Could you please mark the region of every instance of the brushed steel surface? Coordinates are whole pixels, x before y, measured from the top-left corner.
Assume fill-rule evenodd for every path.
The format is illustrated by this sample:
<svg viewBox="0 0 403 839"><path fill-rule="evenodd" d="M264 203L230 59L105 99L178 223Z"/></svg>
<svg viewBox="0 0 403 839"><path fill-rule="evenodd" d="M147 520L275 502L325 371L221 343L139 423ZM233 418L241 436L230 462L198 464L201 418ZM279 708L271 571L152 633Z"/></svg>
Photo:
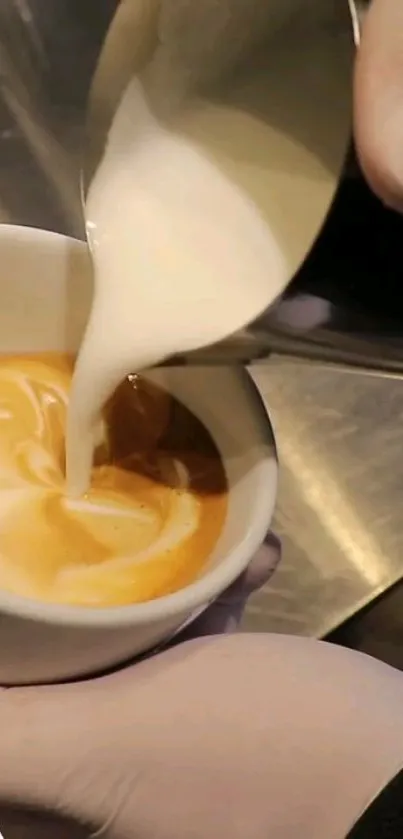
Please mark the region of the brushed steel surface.
<svg viewBox="0 0 403 839"><path fill-rule="evenodd" d="M280 481L278 503L274 527L283 540L283 562L271 583L251 601L245 620L245 628L258 631L288 632L321 637L403 577L403 379L359 370L341 369L309 362L273 357L267 364L253 368L253 376L263 395L275 428L280 462Z"/></svg>

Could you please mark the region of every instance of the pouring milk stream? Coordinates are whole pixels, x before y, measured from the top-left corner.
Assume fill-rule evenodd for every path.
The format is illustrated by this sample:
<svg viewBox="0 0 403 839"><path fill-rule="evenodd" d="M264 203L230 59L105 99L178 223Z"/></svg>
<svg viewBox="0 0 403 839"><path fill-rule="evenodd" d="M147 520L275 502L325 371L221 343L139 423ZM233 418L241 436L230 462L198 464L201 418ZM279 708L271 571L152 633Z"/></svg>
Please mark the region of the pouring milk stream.
<svg viewBox="0 0 403 839"><path fill-rule="evenodd" d="M111 127L104 156L92 182L87 198L86 217L94 264L94 299L85 337L78 356L71 395L67 431L67 488L70 495L79 496L88 490L94 447L99 429L102 408L124 376L156 365L171 355L200 348L224 339L255 318L284 287L287 270L286 261L268 223L252 201L217 164L204 148L186 134L160 122L151 110L140 81L134 78L125 91Z"/></svg>

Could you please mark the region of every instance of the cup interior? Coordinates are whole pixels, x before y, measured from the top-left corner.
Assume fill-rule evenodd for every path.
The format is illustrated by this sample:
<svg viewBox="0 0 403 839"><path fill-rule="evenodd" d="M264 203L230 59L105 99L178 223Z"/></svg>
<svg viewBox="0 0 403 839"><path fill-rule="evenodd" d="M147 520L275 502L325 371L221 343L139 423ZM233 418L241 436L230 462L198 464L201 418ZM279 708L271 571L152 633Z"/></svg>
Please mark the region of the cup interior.
<svg viewBox="0 0 403 839"><path fill-rule="evenodd" d="M0 591L0 609L69 623L94 624L146 621L150 616L167 615L203 606L227 587L245 567L267 532L274 509L277 479L277 464L274 440L270 422L259 394L247 373L241 369L218 367L167 367L149 371L146 376L168 391L193 411L211 433L222 456L229 484L228 514L222 533L201 577L179 592L142 604L93 610L35 602ZM3 303L0 309L0 354L42 352L77 352L89 313L92 296L92 274L87 250L82 243L50 232L4 225L0 227L0 277Z"/></svg>

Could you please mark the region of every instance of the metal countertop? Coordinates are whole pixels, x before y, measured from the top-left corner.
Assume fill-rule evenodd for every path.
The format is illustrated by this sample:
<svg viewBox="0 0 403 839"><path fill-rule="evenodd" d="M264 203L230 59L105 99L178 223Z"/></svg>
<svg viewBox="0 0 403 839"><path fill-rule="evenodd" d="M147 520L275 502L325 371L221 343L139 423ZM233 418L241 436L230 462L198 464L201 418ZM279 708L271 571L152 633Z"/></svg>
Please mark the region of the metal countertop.
<svg viewBox="0 0 403 839"><path fill-rule="evenodd" d="M403 457L403 378L277 357L272 357L270 361L253 368L252 374L263 396L275 428L280 462L280 478L277 510L273 527L283 541L283 560L279 570L266 588L252 599L245 620L245 629L284 632L322 637L403 577Z"/></svg>

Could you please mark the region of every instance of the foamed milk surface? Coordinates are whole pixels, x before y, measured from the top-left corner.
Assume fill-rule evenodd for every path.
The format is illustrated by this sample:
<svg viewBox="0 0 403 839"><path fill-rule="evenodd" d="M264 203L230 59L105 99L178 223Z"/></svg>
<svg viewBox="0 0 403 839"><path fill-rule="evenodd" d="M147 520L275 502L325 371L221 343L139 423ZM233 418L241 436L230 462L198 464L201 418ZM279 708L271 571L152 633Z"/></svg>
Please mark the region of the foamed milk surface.
<svg viewBox="0 0 403 839"><path fill-rule="evenodd" d="M210 551L218 535L208 505L189 490L189 474L184 464L163 454L157 455L156 465L162 476L166 470L170 481L153 480L143 471L130 471L117 465L104 465L93 470L90 492L80 500L68 499L65 494L64 462L65 424L72 365L60 358L54 363L36 359L14 358L0 360L0 587L14 593L49 601L98 606L135 602L161 595L180 587L195 577ZM196 538L200 524L204 527L200 542Z"/></svg>
<svg viewBox="0 0 403 839"><path fill-rule="evenodd" d="M90 188L86 209L87 227L92 246L95 275L95 292L92 313L75 371L67 440L67 466L68 488L73 496L79 496L87 489L97 420L101 407L119 382L127 373L155 365L169 355L202 347L223 339L258 315L284 284L285 267L283 257L267 223L263 220L254 204L197 144L184 136L159 124L148 108L140 82L132 81L126 91L111 128L106 152Z"/></svg>

